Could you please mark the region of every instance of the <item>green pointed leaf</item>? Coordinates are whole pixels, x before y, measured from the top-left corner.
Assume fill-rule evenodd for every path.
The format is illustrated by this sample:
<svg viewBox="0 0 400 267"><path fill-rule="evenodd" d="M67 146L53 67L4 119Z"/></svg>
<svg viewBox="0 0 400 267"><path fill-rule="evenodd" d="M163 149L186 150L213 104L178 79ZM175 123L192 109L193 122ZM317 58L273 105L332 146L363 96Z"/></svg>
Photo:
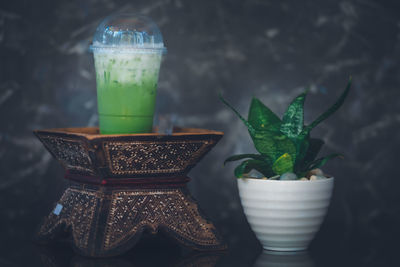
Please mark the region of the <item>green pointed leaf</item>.
<svg viewBox="0 0 400 267"><path fill-rule="evenodd" d="M280 175L287 172L293 172L293 160L291 156L287 153L286 153L282 155L273 163L272 169L276 174Z"/></svg>
<svg viewBox="0 0 400 267"><path fill-rule="evenodd" d="M310 133L312 129L325 119L334 113L343 103L349 92L351 85L351 76L349 81L344 91L337 101L325 112L309 125L303 128L302 132L298 136L295 141L297 154L296 155L296 162L295 166L297 171L298 170L304 169L304 167L307 163L304 159L308 150L310 145L309 140ZM325 164L326 160L325 162L322 164Z"/></svg>
<svg viewBox="0 0 400 267"><path fill-rule="evenodd" d="M294 168L296 173L299 173L305 170L306 166L311 162L315 160L316 157L324 143L324 141L320 139L316 139L307 137L302 141L301 145L297 147L297 153L296 157L295 168Z"/></svg>
<svg viewBox="0 0 400 267"><path fill-rule="evenodd" d="M304 159L308 150L309 146L309 134L304 136L303 134L300 134L296 139L295 143L294 141L296 148L296 153L295 170L296 172L299 170L304 169Z"/></svg>
<svg viewBox="0 0 400 267"><path fill-rule="evenodd" d="M262 103L259 99L255 98L253 98L250 107L248 117L248 121L256 130L273 129L275 130L280 128L281 122L281 121L278 116Z"/></svg>
<svg viewBox="0 0 400 267"><path fill-rule="evenodd" d="M273 173L271 169L270 165L263 161L257 160L245 160L239 165L235 168L234 173L237 178L242 178L244 173L248 173L252 170L254 169L261 173L266 177L270 177Z"/></svg>
<svg viewBox="0 0 400 267"><path fill-rule="evenodd" d="M242 163L237 166L234 170L234 173L237 178L243 178L243 174L248 172L245 171L248 163L248 161L243 161Z"/></svg>
<svg viewBox="0 0 400 267"><path fill-rule="evenodd" d="M310 163L307 168L307 171L310 170L318 168L320 168L325 165L327 161L336 157L342 157L343 159L343 155L336 153L323 157L318 159Z"/></svg>
<svg viewBox="0 0 400 267"><path fill-rule="evenodd" d="M304 163L306 164L310 162L314 161L318 154L324 144L324 141L320 139L312 138L309 141L309 146L306 153L304 157Z"/></svg>
<svg viewBox="0 0 400 267"><path fill-rule="evenodd" d="M219 94L219 97L222 102L236 114L243 123L247 126L248 130L250 133L254 133L255 131L252 125L242 117L240 113L223 98L221 94Z"/></svg>
<svg viewBox="0 0 400 267"><path fill-rule="evenodd" d="M234 155L229 157L224 161L224 165L229 162L233 161L242 160L240 159L250 158L258 160L265 161L266 159L266 157L258 154L240 154L238 155Z"/></svg>
<svg viewBox="0 0 400 267"><path fill-rule="evenodd" d="M308 150L309 146L310 135L309 133L305 134L301 133L296 139L296 143L295 141L296 147L296 154L297 158L302 159L304 158Z"/></svg>
<svg viewBox="0 0 400 267"><path fill-rule="evenodd" d="M279 131L265 130L261 131L255 131L255 135L251 135L254 144L257 151L263 155L265 155L274 162L277 158L281 156L282 154L287 153L294 159L296 158L296 148L293 142Z"/></svg>
<svg viewBox="0 0 400 267"><path fill-rule="evenodd" d="M321 122L326 119L330 116L337 110L340 108L347 96L349 92L351 86L352 78L350 77L347 85L345 89L341 95L335 103L326 111L321 115L313 122L302 131L305 131L310 132L311 130Z"/></svg>
<svg viewBox="0 0 400 267"><path fill-rule="evenodd" d="M307 92L306 91L295 98L288 107L283 117L281 126L280 131L288 137L293 140L302 132L304 124L304 103Z"/></svg>

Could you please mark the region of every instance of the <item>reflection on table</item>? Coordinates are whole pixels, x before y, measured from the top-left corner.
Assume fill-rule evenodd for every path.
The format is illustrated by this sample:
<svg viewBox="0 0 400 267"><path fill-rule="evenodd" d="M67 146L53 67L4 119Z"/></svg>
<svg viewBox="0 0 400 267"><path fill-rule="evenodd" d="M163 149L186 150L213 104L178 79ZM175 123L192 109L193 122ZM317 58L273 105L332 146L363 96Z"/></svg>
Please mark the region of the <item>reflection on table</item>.
<svg viewBox="0 0 400 267"><path fill-rule="evenodd" d="M64 266L81 267L118 267L133 266L137 267L144 266L174 266L178 267L182 266L197 266L214 267L224 253L214 252L198 252L183 249L173 243L161 241L161 246L158 238L158 242L151 242L143 244L143 242L129 252L119 257L101 258L90 258L81 256L75 253L71 248L68 243L58 243L53 246L37 246L38 250L43 266L48 267L60 267Z"/></svg>
<svg viewBox="0 0 400 267"><path fill-rule="evenodd" d="M308 252L309 251L291 252L281 252L264 250L258 257L253 267L315 267L314 263Z"/></svg>

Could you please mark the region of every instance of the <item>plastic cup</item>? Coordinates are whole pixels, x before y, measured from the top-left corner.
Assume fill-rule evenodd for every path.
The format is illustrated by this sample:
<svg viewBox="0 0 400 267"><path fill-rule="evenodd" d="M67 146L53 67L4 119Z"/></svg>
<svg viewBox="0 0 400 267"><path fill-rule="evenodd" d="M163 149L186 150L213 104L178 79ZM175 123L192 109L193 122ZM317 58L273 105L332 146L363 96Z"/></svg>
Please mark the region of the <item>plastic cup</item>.
<svg viewBox="0 0 400 267"><path fill-rule="evenodd" d="M94 54L94 58L96 74L97 92L100 134L116 134L147 133L152 131L158 77L162 56L166 50L164 46L161 34L157 26L152 20L145 16L128 14L121 14L107 17L97 28L91 48Z"/></svg>

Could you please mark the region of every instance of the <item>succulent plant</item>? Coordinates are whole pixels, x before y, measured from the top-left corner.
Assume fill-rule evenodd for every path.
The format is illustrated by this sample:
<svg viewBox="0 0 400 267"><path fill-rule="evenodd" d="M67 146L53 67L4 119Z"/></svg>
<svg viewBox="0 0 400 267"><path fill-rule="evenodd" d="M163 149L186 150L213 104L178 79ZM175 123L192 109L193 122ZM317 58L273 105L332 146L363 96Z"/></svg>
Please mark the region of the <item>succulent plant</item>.
<svg viewBox="0 0 400 267"><path fill-rule="evenodd" d="M309 125L304 125L304 103L308 90L296 97L289 105L286 111L281 119L257 98L252 99L247 120L237 111L220 95L220 100L232 110L243 122L246 125L255 147L259 154L246 154L234 155L226 159L224 163L245 159L235 168L234 172L236 177L241 178L252 170L256 170L266 177L281 175L288 172L294 172L299 178L304 176L309 171L321 167L329 160L336 157L341 156L341 154L336 153L316 159L318 154L324 143L322 139L311 138L310 133L312 129L340 108L348 94L351 86L351 76L344 91L335 103Z"/></svg>

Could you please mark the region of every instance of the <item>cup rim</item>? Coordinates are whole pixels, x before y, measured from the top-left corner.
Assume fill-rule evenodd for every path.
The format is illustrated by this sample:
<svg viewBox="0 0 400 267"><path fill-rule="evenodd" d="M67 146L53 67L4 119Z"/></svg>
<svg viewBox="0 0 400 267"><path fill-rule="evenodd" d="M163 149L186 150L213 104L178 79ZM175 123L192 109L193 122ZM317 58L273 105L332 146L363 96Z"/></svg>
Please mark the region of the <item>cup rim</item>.
<svg viewBox="0 0 400 267"><path fill-rule="evenodd" d="M143 54L156 54L154 53L166 54L167 52L167 48L165 47L143 47L123 46L102 46L91 44L89 47L89 51L95 53L122 53Z"/></svg>

